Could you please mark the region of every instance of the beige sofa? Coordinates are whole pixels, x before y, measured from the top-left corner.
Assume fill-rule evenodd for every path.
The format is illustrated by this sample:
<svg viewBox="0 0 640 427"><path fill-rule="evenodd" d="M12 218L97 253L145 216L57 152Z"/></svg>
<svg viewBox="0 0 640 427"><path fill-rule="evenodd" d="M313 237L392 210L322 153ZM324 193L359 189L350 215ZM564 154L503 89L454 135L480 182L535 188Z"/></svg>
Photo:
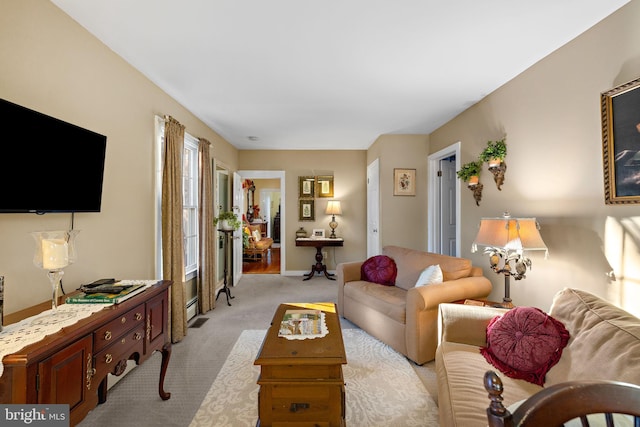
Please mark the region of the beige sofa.
<svg viewBox="0 0 640 427"><path fill-rule="evenodd" d="M468 259L452 257L395 246L385 246L382 252L394 260L398 270L395 286L386 286L361 280L361 267L364 261L342 263L337 266L338 298L337 302L339 314L370 334L398 351L419 365L434 359L437 342L437 312L440 303L482 298L488 296L492 288L491 282L483 276L481 267L474 267ZM426 267L439 264L445 278L442 283L415 287L416 281Z"/></svg>
<svg viewBox="0 0 640 427"><path fill-rule="evenodd" d="M503 404L507 407L530 396L543 388L522 380L509 378L487 362L478 349L486 344L486 328L491 318L504 314L505 310L494 308L465 305L441 304L439 315L440 342L436 354L436 368L438 388L438 404L441 427L457 426L462 427L487 426L486 410L489 405L488 395L483 385L483 378L486 370L493 370L499 375L504 385ZM544 386L580 379L604 379L628 382L640 385L640 320L623 310L585 291L567 288L557 293L548 314L562 323L571 335L559 361L546 375Z"/></svg>

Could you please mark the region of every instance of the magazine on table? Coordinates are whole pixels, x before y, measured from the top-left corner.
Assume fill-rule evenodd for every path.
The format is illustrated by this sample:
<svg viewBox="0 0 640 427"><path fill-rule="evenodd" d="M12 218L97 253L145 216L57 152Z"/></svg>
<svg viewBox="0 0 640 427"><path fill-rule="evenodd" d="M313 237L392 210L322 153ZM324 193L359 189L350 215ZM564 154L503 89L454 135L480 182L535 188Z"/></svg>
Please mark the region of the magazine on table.
<svg viewBox="0 0 640 427"><path fill-rule="evenodd" d="M320 310L306 309L293 309L286 310L280 325L278 336L291 340L296 339L307 339L324 337L328 332L325 319L325 313Z"/></svg>

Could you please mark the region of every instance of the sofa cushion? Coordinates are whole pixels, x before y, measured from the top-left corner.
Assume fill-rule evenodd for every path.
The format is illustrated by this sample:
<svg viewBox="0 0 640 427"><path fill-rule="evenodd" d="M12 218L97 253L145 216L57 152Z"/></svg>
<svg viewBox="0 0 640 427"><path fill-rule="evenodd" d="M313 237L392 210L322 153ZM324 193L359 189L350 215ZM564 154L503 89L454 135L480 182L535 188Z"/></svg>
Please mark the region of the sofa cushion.
<svg viewBox="0 0 640 427"><path fill-rule="evenodd" d="M440 266L436 264L428 267L423 270L416 282L415 287L425 286L425 285L441 283L443 282L443 274Z"/></svg>
<svg viewBox="0 0 640 427"><path fill-rule="evenodd" d="M471 272L472 266L471 261L467 259L454 257L395 246L385 246L383 249L383 254L388 256L395 260L398 272L395 285L404 289L408 290L414 287L422 271L426 268L432 265L439 264L443 273L443 277L444 281L453 280L469 276Z"/></svg>
<svg viewBox="0 0 640 427"><path fill-rule="evenodd" d="M516 307L503 315L494 317L487 327L487 346L480 349L481 354L495 367L509 377L522 379L541 386L544 384L545 376L551 367L557 363L569 339L569 333L562 323L535 307Z"/></svg>
<svg viewBox="0 0 640 427"><path fill-rule="evenodd" d="M386 286L366 281L351 281L344 285L344 295L364 305L369 307L402 324L406 323L406 291L400 288L393 286Z"/></svg>
<svg viewBox="0 0 640 427"><path fill-rule="evenodd" d="M483 377L485 372L492 368L479 352L477 346L450 342L442 342L438 347L435 366L438 385L438 404L440 416L440 426L475 427L487 427L486 410L490 402L483 384ZM503 395L503 404L507 406L521 400L542 389L542 387L522 380L505 377L503 381L504 390Z"/></svg>
<svg viewBox="0 0 640 427"><path fill-rule="evenodd" d="M564 324L570 333L571 337L560 361L548 372L545 386L575 379L602 379L627 382L640 385L640 320L626 311L590 293L577 289L565 288L556 294L549 313Z"/></svg>
<svg viewBox="0 0 640 427"><path fill-rule="evenodd" d="M390 257L383 255L378 255L369 258L361 265L361 276L363 280L387 286L394 286L397 274L397 269L395 261Z"/></svg>

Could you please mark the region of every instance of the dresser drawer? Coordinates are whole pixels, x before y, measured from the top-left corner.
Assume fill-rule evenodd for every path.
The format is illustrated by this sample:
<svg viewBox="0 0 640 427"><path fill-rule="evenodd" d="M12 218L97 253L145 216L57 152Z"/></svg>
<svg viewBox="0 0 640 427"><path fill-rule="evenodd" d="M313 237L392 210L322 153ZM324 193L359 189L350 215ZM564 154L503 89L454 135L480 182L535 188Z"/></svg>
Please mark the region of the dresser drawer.
<svg viewBox="0 0 640 427"><path fill-rule="evenodd" d="M320 378L327 380L343 380L342 365L263 365L261 369L261 380L268 380L272 379L283 380L314 380Z"/></svg>
<svg viewBox="0 0 640 427"><path fill-rule="evenodd" d="M118 340L123 334L139 325L144 325L145 311L145 305L141 304L135 308L116 318L94 332L94 352L96 353L100 351Z"/></svg>
<svg viewBox="0 0 640 427"><path fill-rule="evenodd" d="M289 423L293 426L316 425L340 426L344 415L344 388L340 385L314 385L310 384L286 385L263 385L260 390L261 405L266 403L265 407L259 407L261 423L276 426L280 423ZM266 394L270 398L264 399Z"/></svg>
<svg viewBox="0 0 640 427"><path fill-rule="evenodd" d="M126 333L106 348L95 354L94 365L98 379L109 373L113 373L117 375L121 374L126 367L126 361L130 355L136 352L142 355L144 348L144 325L139 324L135 329ZM119 368L114 371L117 366Z"/></svg>

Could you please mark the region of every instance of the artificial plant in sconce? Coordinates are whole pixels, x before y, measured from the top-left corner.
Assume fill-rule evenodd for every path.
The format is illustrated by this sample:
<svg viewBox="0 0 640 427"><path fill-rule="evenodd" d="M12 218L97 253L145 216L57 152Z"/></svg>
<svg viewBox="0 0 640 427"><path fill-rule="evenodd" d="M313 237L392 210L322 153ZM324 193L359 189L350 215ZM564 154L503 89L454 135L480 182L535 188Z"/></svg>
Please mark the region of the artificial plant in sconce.
<svg viewBox="0 0 640 427"><path fill-rule="evenodd" d="M496 141L488 141L487 146L480 154L480 160L488 163L490 172L494 175L494 180L499 191L501 187L504 182L504 177L507 167L504 161L507 154L507 149L505 141L506 137Z"/></svg>
<svg viewBox="0 0 640 427"><path fill-rule="evenodd" d="M482 192L483 186L479 181L479 177L481 173L483 163L480 159L476 161L467 163L463 165L460 170L456 172L457 176L465 182L467 183L467 186L473 193L476 204L478 207L482 196Z"/></svg>

